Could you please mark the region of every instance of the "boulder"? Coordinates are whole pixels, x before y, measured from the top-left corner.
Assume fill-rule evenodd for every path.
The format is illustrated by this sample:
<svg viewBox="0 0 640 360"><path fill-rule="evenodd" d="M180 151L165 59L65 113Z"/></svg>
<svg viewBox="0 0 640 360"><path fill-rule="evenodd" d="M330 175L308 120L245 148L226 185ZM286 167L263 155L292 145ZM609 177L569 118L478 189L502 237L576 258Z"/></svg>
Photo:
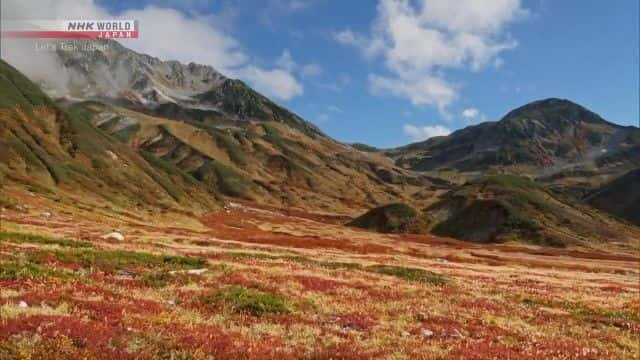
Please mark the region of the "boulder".
<svg viewBox="0 0 640 360"><path fill-rule="evenodd" d="M111 232L102 236L103 239L108 240L124 241L125 240L125 236L121 233L116 231L112 231L114 232Z"/></svg>

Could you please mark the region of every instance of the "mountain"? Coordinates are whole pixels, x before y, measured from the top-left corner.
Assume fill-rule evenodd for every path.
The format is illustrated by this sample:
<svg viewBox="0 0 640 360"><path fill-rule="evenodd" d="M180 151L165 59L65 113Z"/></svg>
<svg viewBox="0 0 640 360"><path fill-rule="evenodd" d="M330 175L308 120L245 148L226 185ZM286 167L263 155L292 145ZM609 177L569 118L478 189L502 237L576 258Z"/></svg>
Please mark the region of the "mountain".
<svg viewBox="0 0 640 360"><path fill-rule="evenodd" d="M497 122L487 122L467 127L446 136L431 138L425 141L386 151L387 155L393 158L399 166L419 171L451 169L459 171L486 171L492 169L503 170L509 168L521 171L550 173L579 164L593 164L597 166L603 166L623 160L634 161L634 154L640 153L640 136L638 128L620 126L607 121L598 115L579 105L567 100L551 98L530 103L510 112Z"/></svg>
<svg viewBox="0 0 640 360"><path fill-rule="evenodd" d="M85 121L83 114L68 112L58 106L32 82L7 63L0 61L0 118L0 178L6 183L46 196L73 203L80 199L90 199L94 202L134 208L141 203L157 207L174 206L195 209L215 207L215 199L210 199L203 190L181 179L168 177L165 173L148 164L140 154L119 144L117 140L105 134Z"/></svg>
<svg viewBox="0 0 640 360"><path fill-rule="evenodd" d="M586 196L585 201L589 204L595 207L640 226L640 167L623 175L601 186Z"/></svg>
<svg viewBox="0 0 640 360"><path fill-rule="evenodd" d="M350 215L366 213L349 224L381 232L427 232L481 242L519 240L548 245L585 244L589 242L625 241L637 235L637 229L590 208L590 203L619 217L634 209L634 200L607 202L610 192L633 183L633 179L604 185L640 165L640 129L615 125L582 107L566 100L550 99L528 104L507 114L502 120L469 127L449 135L386 151L360 144L346 145L333 140L311 124L235 79L229 79L210 67L162 60L132 51L113 41L97 41L92 51L56 52L61 73L69 75L64 83L38 79L38 86L5 62L0 63L0 178L7 189L29 191L70 205L102 210L114 207L130 214L147 207L193 214L206 212L230 201L247 201L267 205L324 213ZM53 101L41 88L55 95L62 83L66 95ZM522 178L507 173L527 174Z"/></svg>
<svg viewBox="0 0 640 360"><path fill-rule="evenodd" d="M404 204L394 204L382 206L371 210L352 221L349 225L382 232L428 233L482 243L498 243L510 241L518 241L540 245L560 247L571 246L588 246L599 243L629 243L640 236L640 229L620 222L568 196L551 191L543 184L526 177L511 175L485 175L474 178L442 195L436 202L418 211ZM619 208L623 214L636 214L624 212L637 208L638 201L629 200L625 209ZM611 189L617 189L613 183ZM626 187L622 191L630 189Z"/></svg>
<svg viewBox="0 0 640 360"><path fill-rule="evenodd" d="M512 175L489 175L476 178L453 190L442 197L440 201L423 210L430 220L432 233L440 235L480 242L501 242L511 240L527 241L535 244L556 246L583 245L598 243L627 242L638 237L640 233L638 229L619 222L603 213L598 213L588 206L564 194L553 192L544 185L529 178Z"/></svg>
<svg viewBox="0 0 640 360"><path fill-rule="evenodd" d="M62 73L70 74L65 85L66 97L54 102L36 86L9 65L3 64L3 76L21 81L9 81L2 86L13 93L5 99L4 110L7 115L20 120L5 122L0 141L4 142L2 151L8 154L0 160L2 171L14 183L36 185L42 191L56 193L71 189L79 195L84 192L108 201L116 201L125 206L132 204L201 209L219 206L225 198L243 199L266 204L324 212L348 214L403 198L416 191L431 187L428 179L397 167L388 159L376 154L364 153L327 137L314 126L238 81L226 78L211 67L193 64L184 65L136 53L113 41L96 41L92 51L57 51ZM42 104L23 99L26 89L32 89ZM43 88L55 94L54 82L38 79Z"/></svg>
<svg viewBox="0 0 640 360"><path fill-rule="evenodd" d="M426 232L426 225L423 220L423 218L419 216L419 212L410 206L402 203L394 203L378 207L373 209L351 221L347 225L384 233L415 233Z"/></svg>
<svg viewBox="0 0 640 360"><path fill-rule="evenodd" d="M183 64L176 61L164 61L148 55L135 52L112 40L100 39L98 40L76 40L77 48L86 50L79 51L74 48L56 47L56 60L62 67L62 72L67 75L64 86L57 85L58 90L68 97L83 99L95 99L112 102L157 116L181 120L192 120L210 125L249 120L282 122L309 134L319 133L318 129L298 116L258 93L239 80L227 78L212 67L193 63ZM50 83L44 78L45 84Z"/></svg>

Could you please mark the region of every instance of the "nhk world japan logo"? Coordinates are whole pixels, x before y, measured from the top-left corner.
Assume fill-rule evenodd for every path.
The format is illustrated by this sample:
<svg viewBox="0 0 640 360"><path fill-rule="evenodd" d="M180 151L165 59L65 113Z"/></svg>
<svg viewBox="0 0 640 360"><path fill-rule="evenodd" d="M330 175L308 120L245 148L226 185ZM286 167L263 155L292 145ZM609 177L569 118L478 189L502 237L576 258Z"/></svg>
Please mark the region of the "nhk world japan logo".
<svg viewBox="0 0 640 360"><path fill-rule="evenodd" d="M54 39L58 38L67 39L87 39L110 38L138 38L139 34L138 20L30 20L28 21L3 21L1 25L2 30L1 35L6 38L49 39Z"/></svg>

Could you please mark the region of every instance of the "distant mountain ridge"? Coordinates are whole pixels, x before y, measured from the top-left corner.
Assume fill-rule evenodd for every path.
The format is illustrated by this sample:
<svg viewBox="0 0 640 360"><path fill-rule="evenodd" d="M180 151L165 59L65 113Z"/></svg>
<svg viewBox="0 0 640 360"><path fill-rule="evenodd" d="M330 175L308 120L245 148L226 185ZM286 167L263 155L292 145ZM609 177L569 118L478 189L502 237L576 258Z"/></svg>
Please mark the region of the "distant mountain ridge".
<svg viewBox="0 0 640 360"><path fill-rule="evenodd" d="M525 166L532 168L549 168L585 162L594 162L602 157L640 147L640 142L637 137L638 127L625 127L611 123L589 110L568 100L551 98L529 103L506 114L500 121L483 123L470 126L454 132L448 136L431 138L425 141L386 151L386 154L393 158L399 166L420 171L444 169L453 169L461 171L479 171L499 167Z"/></svg>
<svg viewBox="0 0 640 360"><path fill-rule="evenodd" d="M216 124L232 121L273 121L282 122L309 133L320 133L319 129L310 123L258 93L239 80L228 78L210 66L193 63L183 64L174 60L164 61L149 55L138 53L113 40L99 39L97 40L76 40L84 50L67 50L62 47L56 47L55 59L61 66L61 71L67 75L64 81L49 82L44 78L44 85L60 94L73 98L107 101L154 115ZM90 43L96 46L85 46Z"/></svg>

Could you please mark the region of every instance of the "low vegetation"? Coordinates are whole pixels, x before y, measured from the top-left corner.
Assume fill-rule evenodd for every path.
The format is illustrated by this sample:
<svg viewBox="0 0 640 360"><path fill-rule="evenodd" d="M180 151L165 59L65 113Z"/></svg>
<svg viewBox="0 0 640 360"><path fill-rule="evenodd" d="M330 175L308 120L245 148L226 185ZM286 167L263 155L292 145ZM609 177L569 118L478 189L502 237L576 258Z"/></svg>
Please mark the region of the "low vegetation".
<svg viewBox="0 0 640 360"><path fill-rule="evenodd" d="M78 248L92 248L93 244L89 242L62 238L56 238L32 234L9 232L0 232L0 242L4 242L18 244L24 244L22 243L32 244L55 245L63 247Z"/></svg>
<svg viewBox="0 0 640 360"><path fill-rule="evenodd" d="M203 217L201 225L184 216L140 213L141 219L116 226L128 236L125 242L91 241L92 248L73 238L102 232L113 217L94 213L95 219L66 214L53 203L46 206L57 215L47 220L34 211L6 208L2 218L8 229L27 229L34 234L5 232L0 235L0 358L51 359L56 358L99 359L350 359L471 359L500 358L519 360L571 358L580 360L634 359L639 349L640 319L637 256L612 247L603 250L542 248L514 245L481 245L429 235L376 234L317 220L307 214L286 217L271 210L234 206ZM69 234L65 239L48 236L53 234Z"/></svg>
<svg viewBox="0 0 640 360"><path fill-rule="evenodd" d="M365 268L366 270L381 274L397 277L405 280L412 281L440 286L446 283L444 276L427 270L416 268L410 268L398 266L386 265L372 265Z"/></svg>
<svg viewBox="0 0 640 360"><path fill-rule="evenodd" d="M38 252L34 252L30 254L30 260L36 263L46 264L52 258L61 263L65 264L76 264L85 268L92 268L103 271L111 272L122 269L139 267L150 268L159 268L168 270L201 268L206 266L206 262L201 259L181 256L161 255L156 255L148 253L119 250L112 250L66 249L64 250L55 250L51 252L42 251Z"/></svg>
<svg viewBox="0 0 640 360"><path fill-rule="evenodd" d="M395 203L375 208L348 223L349 226L358 227L384 233L426 233L428 229L425 217L412 207L402 203Z"/></svg>
<svg viewBox="0 0 640 360"><path fill-rule="evenodd" d="M0 261L0 280L26 281L49 277L68 277L70 274L60 271L58 271L46 266L42 266L27 260L19 259L21 260L9 261Z"/></svg>
<svg viewBox="0 0 640 360"><path fill-rule="evenodd" d="M237 313L246 313L257 316L268 314L284 314L289 312L289 308L285 297L283 296L241 286L230 286L207 295L203 298L203 302L210 304L222 304L224 308Z"/></svg>

